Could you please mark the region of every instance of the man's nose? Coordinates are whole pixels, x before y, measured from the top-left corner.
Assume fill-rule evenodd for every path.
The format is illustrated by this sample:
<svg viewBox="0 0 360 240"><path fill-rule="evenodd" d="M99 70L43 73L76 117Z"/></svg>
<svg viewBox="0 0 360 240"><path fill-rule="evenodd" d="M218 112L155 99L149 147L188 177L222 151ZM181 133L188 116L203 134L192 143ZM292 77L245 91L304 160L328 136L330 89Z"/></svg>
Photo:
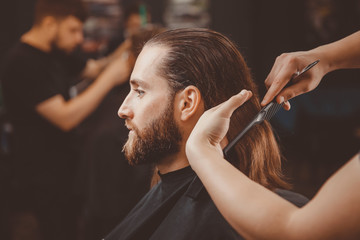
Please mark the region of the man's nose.
<svg viewBox="0 0 360 240"><path fill-rule="evenodd" d="M79 32L77 35L77 43L80 44L84 41L84 37L83 32Z"/></svg>
<svg viewBox="0 0 360 240"><path fill-rule="evenodd" d="M125 119L129 118L133 118L133 113L130 108L127 104L125 98L125 100L121 106L120 107L118 111L118 116L121 118Z"/></svg>

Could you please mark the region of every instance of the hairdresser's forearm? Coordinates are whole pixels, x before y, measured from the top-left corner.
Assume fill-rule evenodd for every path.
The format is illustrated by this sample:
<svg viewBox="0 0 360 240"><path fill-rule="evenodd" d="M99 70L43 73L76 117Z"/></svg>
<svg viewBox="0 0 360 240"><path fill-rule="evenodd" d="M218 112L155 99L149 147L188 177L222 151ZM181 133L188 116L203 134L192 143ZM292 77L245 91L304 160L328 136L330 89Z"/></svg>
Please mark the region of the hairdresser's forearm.
<svg viewBox="0 0 360 240"><path fill-rule="evenodd" d="M325 64L325 72L330 72L339 69L360 68L360 31L359 31L351 35L342 39L332 43L324 45L309 51L311 54L311 52L318 56L322 63Z"/></svg>
<svg viewBox="0 0 360 240"><path fill-rule="evenodd" d="M209 148L204 147L203 149L198 149L196 157L192 159L191 164L193 168L203 183L218 208L225 218L234 228L237 231L247 239L297 239L292 236L297 231L294 229L290 231L288 224L293 215L298 209L293 205L262 186L250 180L243 174L221 157L219 153Z"/></svg>
<svg viewBox="0 0 360 240"><path fill-rule="evenodd" d="M300 209L258 184L252 181L222 158L214 149L197 147L195 152L189 160L193 168L200 178L220 211L228 222L242 235L248 239L284 239L288 240L303 239L329 240L334 239L359 239L360 233L360 192L358 188L360 184L360 168L359 155L355 156L326 182L317 194L307 205Z"/></svg>

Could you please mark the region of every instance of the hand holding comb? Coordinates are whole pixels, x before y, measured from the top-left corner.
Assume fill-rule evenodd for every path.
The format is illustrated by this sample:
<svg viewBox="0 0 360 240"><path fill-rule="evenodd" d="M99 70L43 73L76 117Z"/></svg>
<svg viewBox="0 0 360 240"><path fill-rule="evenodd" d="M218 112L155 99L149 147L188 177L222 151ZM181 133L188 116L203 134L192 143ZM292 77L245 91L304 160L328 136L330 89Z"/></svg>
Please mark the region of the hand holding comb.
<svg viewBox="0 0 360 240"><path fill-rule="evenodd" d="M245 134L247 132L255 125L262 123L265 120L269 120L281 109L284 104L284 102L280 103L280 104L275 101L273 101L268 104L260 110L260 111L248 125L223 149L225 160L228 156L228 154L230 150L234 147ZM320 60L316 60L316 61L312 63L307 66L301 71L296 72L292 78L293 79L299 76L307 71L317 64Z"/></svg>

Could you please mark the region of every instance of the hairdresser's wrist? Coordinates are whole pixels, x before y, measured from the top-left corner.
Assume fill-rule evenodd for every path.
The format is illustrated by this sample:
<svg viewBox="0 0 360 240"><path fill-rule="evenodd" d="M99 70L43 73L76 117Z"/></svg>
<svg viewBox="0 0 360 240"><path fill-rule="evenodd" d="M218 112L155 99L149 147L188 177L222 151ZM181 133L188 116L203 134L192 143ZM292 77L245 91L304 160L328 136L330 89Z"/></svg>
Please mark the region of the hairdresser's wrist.
<svg viewBox="0 0 360 240"><path fill-rule="evenodd" d="M326 74L335 70L339 69L336 59L331 53L331 49L329 45L324 45L313 49L308 52L309 54L315 56L313 57L320 60L320 61L317 67L318 70L321 75L321 77L325 76Z"/></svg>
<svg viewBox="0 0 360 240"><path fill-rule="evenodd" d="M192 167L195 171L201 168L214 158L223 158L222 151L219 147L213 145L208 141L199 139L198 141L194 141L188 142L188 143L186 147L186 154L189 162Z"/></svg>

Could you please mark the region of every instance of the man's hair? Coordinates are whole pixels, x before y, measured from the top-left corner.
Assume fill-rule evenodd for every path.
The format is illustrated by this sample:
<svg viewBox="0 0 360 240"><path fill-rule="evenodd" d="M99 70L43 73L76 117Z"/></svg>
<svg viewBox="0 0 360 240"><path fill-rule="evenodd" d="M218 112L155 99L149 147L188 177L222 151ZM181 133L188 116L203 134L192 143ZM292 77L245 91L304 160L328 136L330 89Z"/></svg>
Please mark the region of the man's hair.
<svg viewBox="0 0 360 240"><path fill-rule="evenodd" d="M254 95L250 100L243 105L239 111L235 111L231 119L230 126L227 136L229 140L233 139L239 131L245 127L261 109L257 88L251 77L250 71L236 46L226 37L214 31L206 29L178 29L166 31L157 35L145 44L145 46L163 46L168 49L167 53L158 69L158 73L167 80L175 93L190 85L196 86L199 90L204 101L205 109L211 108L225 101L243 89L251 90ZM270 189L279 187L287 189L288 185L282 178L280 151L269 123L265 121L264 123L254 126L240 141L230 155L229 161L253 180Z"/></svg>
<svg viewBox="0 0 360 240"><path fill-rule="evenodd" d="M69 16L73 16L83 22L87 19L88 13L83 2L80 0L39 0L36 2L35 9L34 24L39 24L46 16L51 16L57 19L61 19L65 18Z"/></svg>

